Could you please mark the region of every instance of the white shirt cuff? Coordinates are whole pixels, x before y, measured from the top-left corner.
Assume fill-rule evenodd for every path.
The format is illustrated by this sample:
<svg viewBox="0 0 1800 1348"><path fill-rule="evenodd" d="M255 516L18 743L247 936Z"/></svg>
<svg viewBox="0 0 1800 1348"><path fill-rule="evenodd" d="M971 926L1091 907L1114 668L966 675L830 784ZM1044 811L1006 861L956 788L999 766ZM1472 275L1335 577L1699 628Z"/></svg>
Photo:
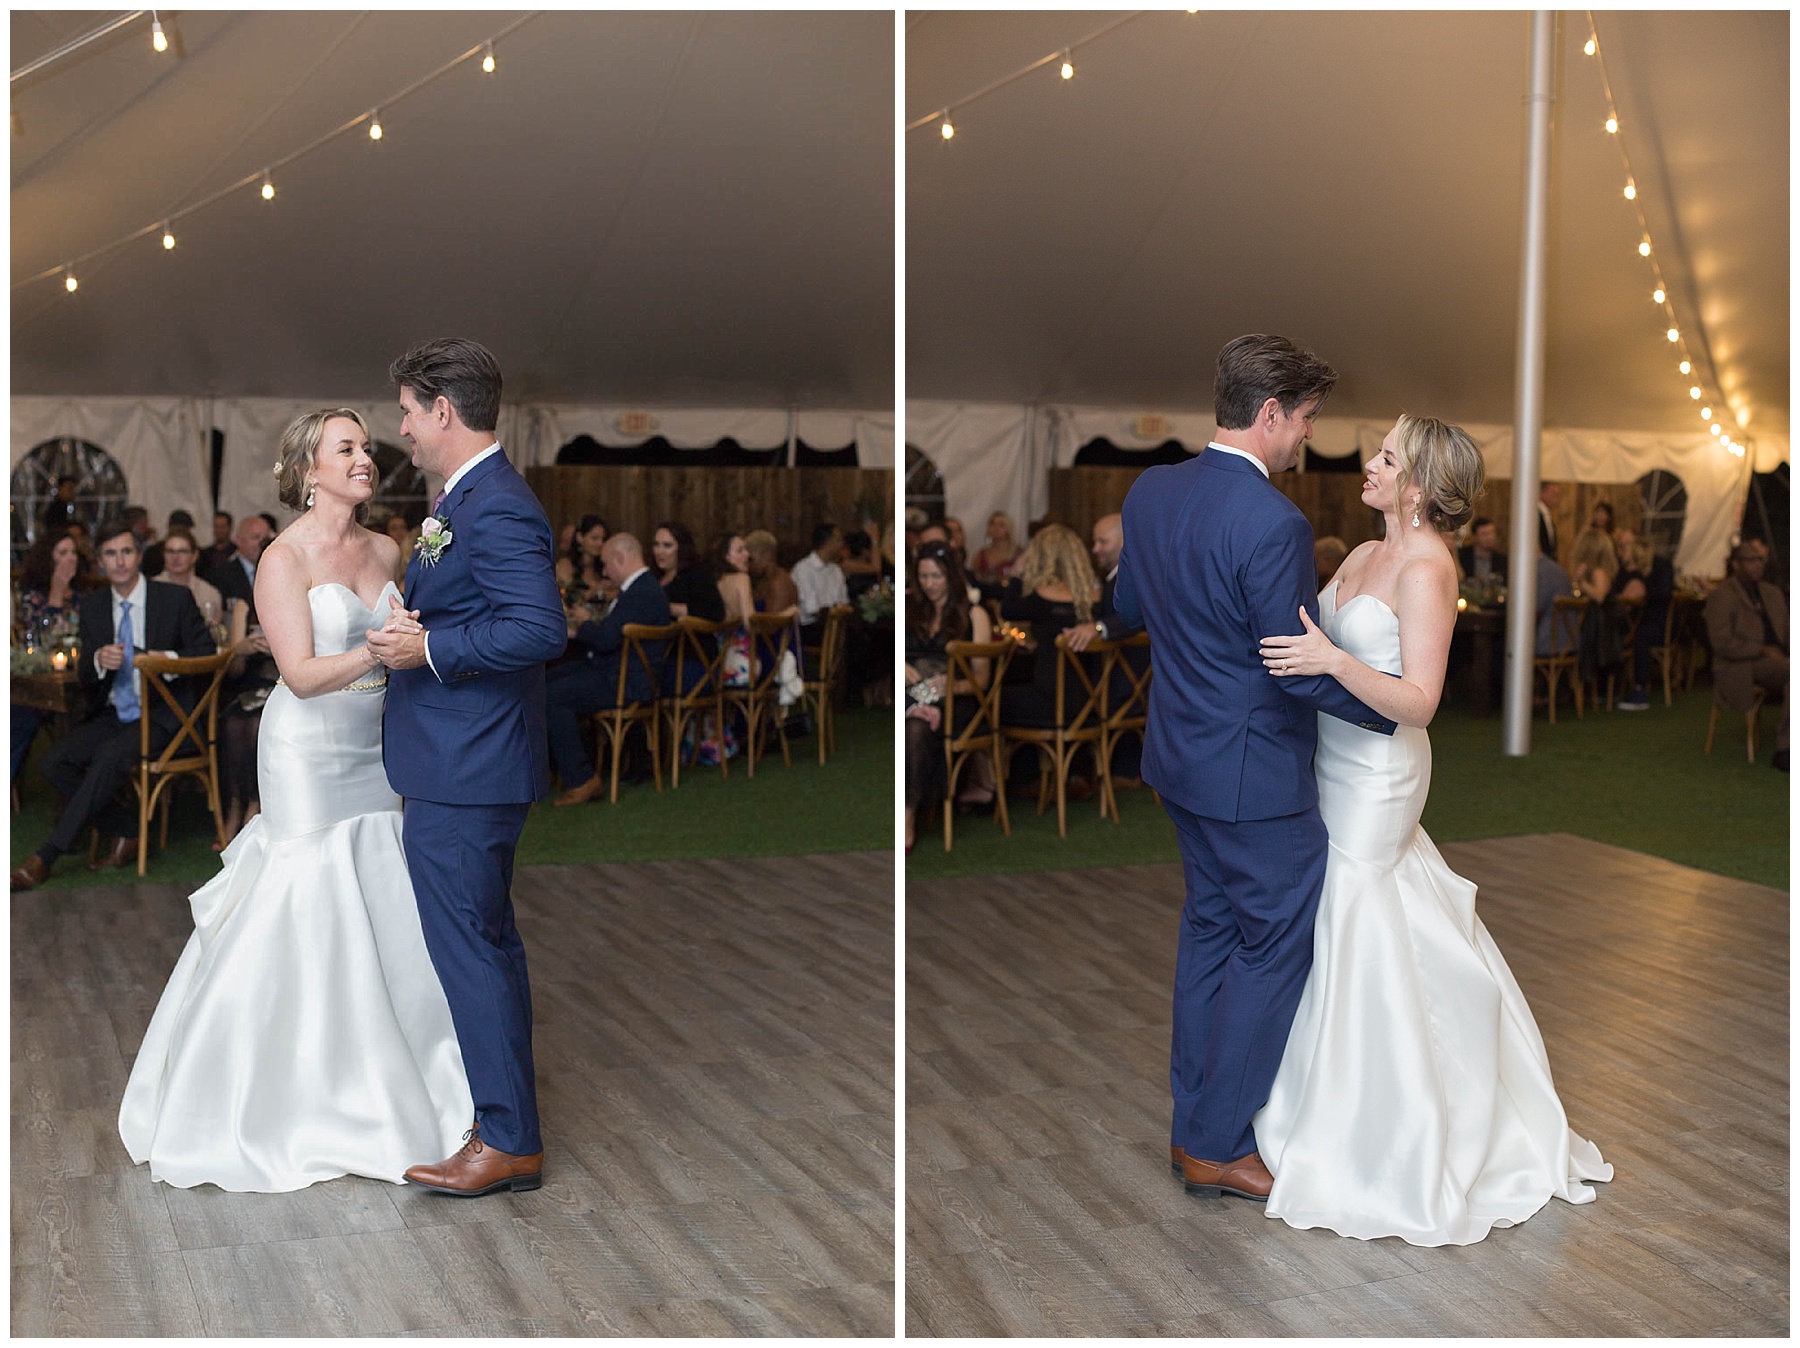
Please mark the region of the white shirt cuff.
<svg viewBox="0 0 1800 1348"><path fill-rule="evenodd" d="M442 679L432 662L429 646L430 633L427 631L424 635L424 644L427 663L435 677L442 683Z"/></svg>

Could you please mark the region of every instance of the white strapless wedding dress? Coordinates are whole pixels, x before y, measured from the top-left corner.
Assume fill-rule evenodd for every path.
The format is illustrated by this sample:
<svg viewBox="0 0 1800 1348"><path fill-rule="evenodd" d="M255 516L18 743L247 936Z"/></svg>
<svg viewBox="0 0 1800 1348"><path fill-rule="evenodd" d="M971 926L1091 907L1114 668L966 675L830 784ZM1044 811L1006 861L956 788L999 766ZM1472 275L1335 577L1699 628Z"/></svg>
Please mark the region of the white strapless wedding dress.
<svg viewBox="0 0 1800 1348"><path fill-rule="evenodd" d="M1324 1227L1351 1238L1398 1236L1416 1245L1470 1244L1494 1228L1523 1222L1553 1197L1584 1204L1596 1196L1583 1180L1611 1180L1612 1170L1592 1143L1572 1133L1555 1091L1541 1034L1509 968L1475 912L1476 886L1450 870L1418 822L1430 787L1431 747L1424 729L1402 727L1390 738L1321 714L1315 769L1330 849L1315 931L1315 957L1268 1103L1253 1120L1258 1149L1275 1180L1265 1212L1298 1228ZM1398 619L1381 600L1361 594L1337 609L1335 582L1321 597L1322 628L1337 646L1385 673L1401 671Z"/></svg>
<svg viewBox="0 0 1800 1348"><path fill-rule="evenodd" d="M266 703L257 744L261 809L226 850L221 873L190 896L195 930L165 988L135 1061L120 1111L119 1132L134 1162L149 1161L152 1178L185 1188L207 1182L232 1191L284 1192L349 1173L400 1182L405 1168L455 1153L475 1114L447 1002L426 948L401 842L401 801L390 789L382 762L383 685L373 676L362 686L303 700L279 685ZM341 583L309 591L316 654L329 656L360 645L386 608L387 588L372 610Z"/></svg>

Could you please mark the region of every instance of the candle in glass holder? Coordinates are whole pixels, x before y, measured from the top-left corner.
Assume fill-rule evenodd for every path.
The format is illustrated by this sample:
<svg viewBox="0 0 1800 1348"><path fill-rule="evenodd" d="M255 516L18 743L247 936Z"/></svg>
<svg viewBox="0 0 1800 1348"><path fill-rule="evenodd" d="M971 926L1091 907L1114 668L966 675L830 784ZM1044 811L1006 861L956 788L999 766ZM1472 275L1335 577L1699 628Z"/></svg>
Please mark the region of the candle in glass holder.
<svg viewBox="0 0 1800 1348"><path fill-rule="evenodd" d="M53 653L51 657L51 666L53 670L60 671L66 670L68 663L67 651L59 650Z"/></svg>

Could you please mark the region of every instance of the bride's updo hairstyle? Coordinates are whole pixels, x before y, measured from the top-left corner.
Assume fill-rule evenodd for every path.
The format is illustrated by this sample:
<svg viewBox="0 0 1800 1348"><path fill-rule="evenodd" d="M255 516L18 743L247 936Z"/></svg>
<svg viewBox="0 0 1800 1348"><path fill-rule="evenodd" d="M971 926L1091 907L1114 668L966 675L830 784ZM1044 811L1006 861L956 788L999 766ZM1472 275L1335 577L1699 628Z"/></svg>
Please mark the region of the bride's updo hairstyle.
<svg viewBox="0 0 1800 1348"><path fill-rule="evenodd" d="M1396 433L1396 453L1402 517L1410 520L1411 509L1404 505L1408 489L1416 487L1421 491L1420 520L1441 532L1454 532L1471 518L1475 503L1485 487L1485 465L1479 449L1463 428L1434 418L1400 415Z"/></svg>
<svg viewBox="0 0 1800 1348"><path fill-rule="evenodd" d="M331 419L344 418L354 422L371 443L371 488L379 485L379 469L373 462L373 437L361 415L352 408L338 407L306 413L294 419L283 432L275 468L281 505L297 512L306 509L307 473L316 467L324 427ZM359 524L366 524L368 505L366 501L357 507L356 518Z"/></svg>

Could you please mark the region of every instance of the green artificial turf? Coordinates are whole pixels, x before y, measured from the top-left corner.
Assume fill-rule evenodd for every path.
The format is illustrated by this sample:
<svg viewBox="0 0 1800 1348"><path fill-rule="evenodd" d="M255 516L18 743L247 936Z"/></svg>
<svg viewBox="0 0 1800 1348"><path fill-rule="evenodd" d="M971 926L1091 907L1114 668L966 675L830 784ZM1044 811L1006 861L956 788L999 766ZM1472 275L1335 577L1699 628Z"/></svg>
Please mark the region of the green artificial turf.
<svg viewBox="0 0 1800 1348"><path fill-rule="evenodd" d="M515 857L519 865L814 854L839 851L892 849L894 834L893 720L891 711L856 709L836 717L836 751L824 767L817 762L817 742L810 734L790 740L793 767L783 766L778 749L758 762L755 779L747 778L740 759L731 760L729 779L721 782L718 769L683 770L681 788L657 793L650 783L622 788L616 806L601 798L580 807L556 808L547 801L533 807ZM159 883L200 883L218 873L219 857L210 850L211 822L199 787L185 783L177 788L167 851L153 851L146 880ZM12 816L11 857L15 867L47 837L52 823L50 789L35 770L35 756L21 774L23 810ZM135 868L88 872L85 851L60 860L43 889L137 882Z"/></svg>
<svg viewBox="0 0 1800 1348"><path fill-rule="evenodd" d="M1778 708L1764 709L1762 745L1754 767L1745 761L1742 715L1723 714L1712 757L1702 754L1711 690L1698 685L1665 709L1657 697L1648 712L1592 712L1580 720L1564 709L1551 727L1540 713L1532 725L1531 753L1522 759L1502 755L1500 717L1480 718L1446 707L1430 728L1434 761L1433 786L1422 824L1437 842L1563 831L1784 890L1789 887L1788 776L1770 768ZM1032 799L1011 799L1012 837L1006 838L987 814L958 816L953 851L944 853L941 828L921 827L906 869L909 879L1180 860L1174 830L1150 790L1120 793L1120 824L1100 820L1096 798L1070 806L1068 838L1056 834L1054 803L1041 819Z"/></svg>

